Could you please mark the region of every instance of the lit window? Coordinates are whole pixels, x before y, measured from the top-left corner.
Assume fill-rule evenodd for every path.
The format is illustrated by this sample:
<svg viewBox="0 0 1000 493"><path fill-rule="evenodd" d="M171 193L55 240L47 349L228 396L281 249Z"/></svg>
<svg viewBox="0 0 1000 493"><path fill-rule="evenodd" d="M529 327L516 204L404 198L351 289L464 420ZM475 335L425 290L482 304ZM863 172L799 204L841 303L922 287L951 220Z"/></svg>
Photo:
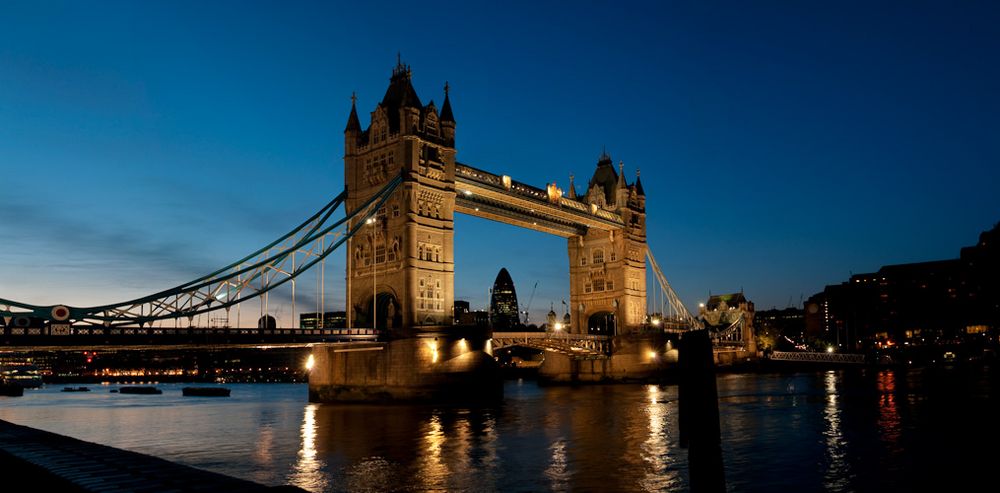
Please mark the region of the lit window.
<svg viewBox="0 0 1000 493"><path fill-rule="evenodd" d="M593 264L599 264L604 262L604 253L603 249L594 249L593 252Z"/></svg>

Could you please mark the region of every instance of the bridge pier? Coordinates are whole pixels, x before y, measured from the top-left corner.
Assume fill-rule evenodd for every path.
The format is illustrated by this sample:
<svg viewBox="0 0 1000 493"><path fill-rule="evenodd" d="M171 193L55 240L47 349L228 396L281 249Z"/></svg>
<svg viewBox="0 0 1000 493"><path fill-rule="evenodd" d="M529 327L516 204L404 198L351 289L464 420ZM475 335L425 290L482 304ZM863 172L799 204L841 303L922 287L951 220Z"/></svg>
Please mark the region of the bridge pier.
<svg viewBox="0 0 1000 493"><path fill-rule="evenodd" d="M314 364L309 376L309 401L314 402L474 402L499 401L503 395L502 381L498 366L489 353L489 338L481 331L463 330L450 327L445 331L425 331L410 337L381 342L343 343L314 345L312 352Z"/></svg>
<svg viewBox="0 0 1000 493"><path fill-rule="evenodd" d="M611 354L602 356L588 355L576 355L564 352L546 351L544 361L539 370L539 382L549 384L596 383L619 383L658 380L664 378L677 365L678 355L675 341L671 341L667 334L655 333L651 334L626 334L611 338Z"/></svg>

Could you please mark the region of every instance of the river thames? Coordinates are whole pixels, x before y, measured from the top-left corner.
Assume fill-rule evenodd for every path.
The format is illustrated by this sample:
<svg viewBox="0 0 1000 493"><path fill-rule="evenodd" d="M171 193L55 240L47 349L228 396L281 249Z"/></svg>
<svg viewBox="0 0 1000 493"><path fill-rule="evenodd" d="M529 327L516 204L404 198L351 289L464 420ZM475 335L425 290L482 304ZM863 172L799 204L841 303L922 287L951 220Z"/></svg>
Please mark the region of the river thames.
<svg viewBox="0 0 1000 493"><path fill-rule="evenodd" d="M0 398L0 419L134 451L270 485L293 484L314 491L687 491L686 451L677 445L677 386L631 385L573 387L539 387L532 381L508 381L503 405L486 408L309 404L305 384L230 384L232 398L182 398L180 384L160 384L164 395L123 395L109 392L114 386L90 385L92 392L64 393L60 384L26 392L24 398ZM933 369L862 369L781 374L722 374L718 378L725 473L729 491L853 491L966 490L992 482L996 446L1000 437L1000 384L990 367Z"/></svg>

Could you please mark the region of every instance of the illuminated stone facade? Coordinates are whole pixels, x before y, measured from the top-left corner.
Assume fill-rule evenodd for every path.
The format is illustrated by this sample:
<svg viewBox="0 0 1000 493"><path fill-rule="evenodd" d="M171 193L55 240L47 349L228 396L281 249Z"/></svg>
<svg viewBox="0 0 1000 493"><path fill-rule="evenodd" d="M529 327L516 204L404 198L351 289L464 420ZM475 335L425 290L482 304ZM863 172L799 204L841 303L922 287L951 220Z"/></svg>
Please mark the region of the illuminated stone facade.
<svg viewBox="0 0 1000 493"><path fill-rule="evenodd" d="M432 102L423 106L412 85L409 67L399 63L394 70L383 100L372 112L369 127L363 130L353 104L345 133L345 182L348 192L346 208L350 214L401 173L404 182L377 214L375 224L367 224L348 242L347 297L348 326L390 328L453 325L454 296L453 218L456 211L567 237L570 268L570 321L568 330L574 333L621 334L637 332L646 322L646 230L645 197L640 178L629 185L620 163L617 172L609 155L602 155L585 194L578 195L571 180L567 196L552 182L543 190L514 181L510 178L460 164L462 195L456 200L455 122L446 88L440 113ZM374 296L373 277L378 295Z"/></svg>
<svg viewBox="0 0 1000 493"><path fill-rule="evenodd" d="M616 174L610 155L604 154L599 161L586 193L578 198L593 209L603 209L620 215L624 224L622 229L609 231L589 229L586 235L571 236L567 239L570 266L571 326L572 333L613 335L638 331L646 321L646 230L645 197L641 182L637 177L635 184L629 185L623 175L622 164ZM571 182L570 197L577 198L576 190Z"/></svg>
<svg viewBox="0 0 1000 493"><path fill-rule="evenodd" d="M373 304L378 328L394 329L427 325L451 325L453 321L454 266L453 259L453 217L455 206L455 123L445 86L445 100L439 113L433 102L423 106L412 85L410 68L400 62L393 71L385 96L372 112L369 127L363 131L353 104L345 134L345 182L348 192L346 207L348 214L360 207L396 176L402 174L404 182L377 213L375 224L366 224L348 243L347 308L350 327L372 327Z"/></svg>

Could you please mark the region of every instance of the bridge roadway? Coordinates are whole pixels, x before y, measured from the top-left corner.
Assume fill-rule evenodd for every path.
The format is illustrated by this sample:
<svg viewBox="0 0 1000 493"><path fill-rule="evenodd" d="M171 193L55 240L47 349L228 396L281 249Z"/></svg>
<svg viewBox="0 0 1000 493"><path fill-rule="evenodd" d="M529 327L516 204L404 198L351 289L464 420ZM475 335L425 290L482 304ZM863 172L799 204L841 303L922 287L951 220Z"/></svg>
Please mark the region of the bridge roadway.
<svg viewBox="0 0 1000 493"><path fill-rule="evenodd" d="M120 327L110 328L96 327L74 327L69 335L47 335L44 328L20 329L11 328L0 329L0 348L24 350L83 350L101 346L111 346L121 349L154 349L158 347L168 347L172 349L247 348L272 347L303 347L318 343L345 342L369 342L378 340L379 334L372 329L292 329L280 328L270 329L248 328L200 328Z"/></svg>
<svg viewBox="0 0 1000 493"><path fill-rule="evenodd" d="M610 353L611 337L598 335L536 332L493 332L492 345L494 350L506 347L517 346L562 353L580 359L606 358Z"/></svg>

